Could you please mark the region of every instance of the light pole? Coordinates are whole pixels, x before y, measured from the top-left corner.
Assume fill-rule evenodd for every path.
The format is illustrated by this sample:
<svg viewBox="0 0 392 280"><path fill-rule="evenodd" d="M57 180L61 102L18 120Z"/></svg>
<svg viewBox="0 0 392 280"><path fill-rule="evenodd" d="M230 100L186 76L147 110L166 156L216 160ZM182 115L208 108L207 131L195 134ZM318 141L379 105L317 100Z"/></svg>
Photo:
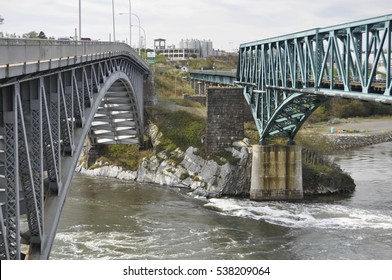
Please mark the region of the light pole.
<svg viewBox="0 0 392 280"><path fill-rule="evenodd" d="M81 40L81 0L79 0L79 40Z"/></svg>
<svg viewBox="0 0 392 280"><path fill-rule="evenodd" d="M131 0L129 0L129 27L130 25L129 32L129 44L132 48L131 36L133 34L131 34L132 18Z"/></svg>
<svg viewBox="0 0 392 280"><path fill-rule="evenodd" d="M140 37L140 19L138 15L134 14L131 15L133 15L138 19L139 33L138 31L139 43L139 57L140 55L140 44L141 46ZM132 28L132 25L131 26Z"/></svg>
<svg viewBox="0 0 392 280"><path fill-rule="evenodd" d="M131 29L133 25L131 23L131 19L132 15L136 17L138 20L139 32L138 37L139 35L139 56L140 54L140 43L141 45L140 40L140 19L138 15L133 13L120 13L120 15L122 15L129 14L130 22L130 45L132 48L131 39Z"/></svg>
<svg viewBox="0 0 392 280"><path fill-rule="evenodd" d="M146 52L146 33L144 29L144 27L143 29L140 25L138 26L139 30L139 42L141 41L140 38L140 29L143 31L144 35L144 42L145 54ZM139 57L140 55L140 47L139 49ZM134 24L133 26L135 26ZM140 46L140 43L139 44ZM146 55L147 57L147 54Z"/></svg>
<svg viewBox="0 0 392 280"><path fill-rule="evenodd" d="M112 0L112 7L113 23L113 41L116 42L115 35L115 20L114 5L114 0Z"/></svg>

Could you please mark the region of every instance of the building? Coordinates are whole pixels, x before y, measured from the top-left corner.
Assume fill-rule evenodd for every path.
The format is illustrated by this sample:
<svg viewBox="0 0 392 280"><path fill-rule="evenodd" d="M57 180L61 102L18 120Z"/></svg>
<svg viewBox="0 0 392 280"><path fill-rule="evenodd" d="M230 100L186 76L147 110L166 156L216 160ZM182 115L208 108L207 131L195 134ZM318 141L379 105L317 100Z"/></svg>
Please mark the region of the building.
<svg viewBox="0 0 392 280"><path fill-rule="evenodd" d="M154 47L157 53L166 57L171 60L187 60L191 58L200 58L212 56L214 55L213 44L211 40L186 39L182 39L179 43L179 47L173 46L166 46L166 39L154 39Z"/></svg>
<svg viewBox="0 0 392 280"><path fill-rule="evenodd" d="M155 39L154 42L154 49L157 50L162 50L166 49L166 40L161 38L157 39Z"/></svg>

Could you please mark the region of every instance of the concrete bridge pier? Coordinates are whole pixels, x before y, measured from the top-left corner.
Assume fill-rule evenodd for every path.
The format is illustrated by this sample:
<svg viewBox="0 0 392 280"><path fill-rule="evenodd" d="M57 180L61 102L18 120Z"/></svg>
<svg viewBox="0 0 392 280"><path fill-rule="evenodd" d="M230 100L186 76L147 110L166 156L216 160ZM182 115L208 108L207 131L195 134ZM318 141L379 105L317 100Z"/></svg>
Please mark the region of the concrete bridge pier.
<svg viewBox="0 0 392 280"><path fill-rule="evenodd" d="M268 145L270 146L253 145L252 169L251 178L250 199L259 201L278 200L284 200L303 199L302 171L302 166L301 147L296 145Z"/></svg>

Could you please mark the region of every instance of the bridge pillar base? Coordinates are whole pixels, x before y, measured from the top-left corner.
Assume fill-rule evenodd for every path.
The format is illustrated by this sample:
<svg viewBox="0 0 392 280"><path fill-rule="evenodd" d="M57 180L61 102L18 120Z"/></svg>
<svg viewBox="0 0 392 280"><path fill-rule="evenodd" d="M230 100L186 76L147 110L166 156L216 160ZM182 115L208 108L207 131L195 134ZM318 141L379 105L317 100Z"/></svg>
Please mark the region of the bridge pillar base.
<svg viewBox="0 0 392 280"><path fill-rule="evenodd" d="M252 171L251 178L250 199L259 201L278 200L288 200L303 199L302 171L302 166L301 147L294 145L275 145L267 146L253 145Z"/></svg>

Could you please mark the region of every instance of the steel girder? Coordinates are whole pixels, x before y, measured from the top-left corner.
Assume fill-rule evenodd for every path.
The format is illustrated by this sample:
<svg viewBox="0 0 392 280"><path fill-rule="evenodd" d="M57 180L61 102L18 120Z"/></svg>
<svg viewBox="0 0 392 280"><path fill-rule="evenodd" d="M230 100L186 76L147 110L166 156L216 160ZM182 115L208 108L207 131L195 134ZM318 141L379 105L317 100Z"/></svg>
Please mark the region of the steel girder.
<svg viewBox="0 0 392 280"><path fill-rule="evenodd" d="M198 81L205 82L213 84L224 85L229 86L233 86L235 81L236 81L236 74L235 72L225 71L220 71L205 70L201 71L190 71L190 79L193 81Z"/></svg>
<svg viewBox="0 0 392 280"><path fill-rule="evenodd" d="M22 76L6 83L0 83L0 189L1 193L0 234L0 259L20 259L22 252L32 259L48 259L57 227L77 162L86 137L92 131L93 138L97 143L116 144L142 144L143 138L144 108L143 83L149 71L126 56L116 56L95 61L39 73L31 77ZM28 248L21 252L22 244Z"/></svg>
<svg viewBox="0 0 392 280"><path fill-rule="evenodd" d="M392 79L391 75L392 51L392 15L379 17L325 28L320 28L269 39L244 44L240 46L237 76L237 84L244 86L244 94L253 112L262 142L267 136L278 135L285 135L292 139L307 116L313 111L329 96L333 96L392 104ZM295 112L299 109L304 112ZM288 120L293 120L289 125ZM281 125L282 120L286 125ZM304 116L299 118L300 113Z"/></svg>

